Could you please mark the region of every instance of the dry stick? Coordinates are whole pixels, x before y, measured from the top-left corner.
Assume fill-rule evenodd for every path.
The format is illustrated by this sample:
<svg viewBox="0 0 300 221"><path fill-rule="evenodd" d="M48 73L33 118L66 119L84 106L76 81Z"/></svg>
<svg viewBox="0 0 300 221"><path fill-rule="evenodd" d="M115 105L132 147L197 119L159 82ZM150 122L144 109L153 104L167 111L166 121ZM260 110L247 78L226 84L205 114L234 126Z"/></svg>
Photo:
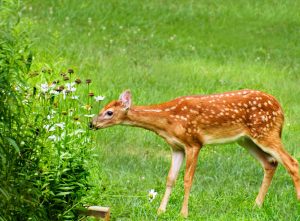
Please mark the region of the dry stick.
<svg viewBox="0 0 300 221"><path fill-rule="evenodd" d="M79 208L78 212L83 215L89 216L93 216L97 218L102 218L106 221L109 221L110 219L110 208L108 207L95 206L91 206L86 208L80 209Z"/></svg>

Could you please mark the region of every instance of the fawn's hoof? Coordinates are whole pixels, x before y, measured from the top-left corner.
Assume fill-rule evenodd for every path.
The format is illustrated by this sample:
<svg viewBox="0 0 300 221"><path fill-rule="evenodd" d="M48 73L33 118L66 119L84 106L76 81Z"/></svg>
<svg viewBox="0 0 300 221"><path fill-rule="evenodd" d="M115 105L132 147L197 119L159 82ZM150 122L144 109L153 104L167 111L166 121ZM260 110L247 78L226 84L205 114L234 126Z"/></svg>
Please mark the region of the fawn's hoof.
<svg viewBox="0 0 300 221"><path fill-rule="evenodd" d="M261 208L263 204L263 199L262 199L258 197L257 197L255 201L255 207Z"/></svg>
<svg viewBox="0 0 300 221"><path fill-rule="evenodd" d="M181 210L180 214L183 218L187 218L188 216L188 211L186 210Z"/></svg>
<svg viewBox="0 0 300 221"><path fill-rule="evenodd" d="M253 208L261 208L263 203L260 201L256 200L253 206Z"/></svg>
<svg viewBox="0 0 300 221"><path fill-rule="evenodd" d="M166 212L166 209L158 208L157 213L159 215L160 215Z"/></svg>

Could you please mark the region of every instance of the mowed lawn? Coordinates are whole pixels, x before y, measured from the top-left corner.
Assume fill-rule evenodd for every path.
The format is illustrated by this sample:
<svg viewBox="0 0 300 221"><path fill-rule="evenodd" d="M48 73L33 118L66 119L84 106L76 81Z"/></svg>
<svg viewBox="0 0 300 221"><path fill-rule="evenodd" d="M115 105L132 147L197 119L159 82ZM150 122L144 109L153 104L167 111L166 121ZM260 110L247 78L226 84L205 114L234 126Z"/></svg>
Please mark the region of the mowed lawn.
<svg viewBox="0 0 300 221"><path fill-rule="evenodd" d="M107 97L100 106L92 108L94 113L98 112L105 103L117 98L124 89L132 90L134 105L150 104L163 102L182 95L212 93L245 88L257 89L273 94L281 103L285 112L285 125L283 133L283 140L286 148L295 158L300 159L300 1L289 0L269 1L265 0L257 1L209 0L163 1L159 0L149 1L103 1L55 0L49 1L27 0L22 15L32 21L30 33L34 39L35 69L42 68L45 64L58 70L72 67L82 79L92 78L91 91ZM157 217L156 212L163 194L171 157L169 147L163 140L154 134L142 129L118 126L96 132L97 145L94 150L95 160L87 163L91 171L90 181L93 186L89 195L85 200L88 205L110 206L112 220L181 220L179 213L183 197L183 169L178 179L165 214ZM235 144L205 146L201 151L190 199L188 220L300 220L300 204L296 199L293 183L283 166L279 166L262 208L253 207L263 176L263 171L258 163L242 148ZM153 202L149 202L147 195L151 188L159 193Z"/></svg>

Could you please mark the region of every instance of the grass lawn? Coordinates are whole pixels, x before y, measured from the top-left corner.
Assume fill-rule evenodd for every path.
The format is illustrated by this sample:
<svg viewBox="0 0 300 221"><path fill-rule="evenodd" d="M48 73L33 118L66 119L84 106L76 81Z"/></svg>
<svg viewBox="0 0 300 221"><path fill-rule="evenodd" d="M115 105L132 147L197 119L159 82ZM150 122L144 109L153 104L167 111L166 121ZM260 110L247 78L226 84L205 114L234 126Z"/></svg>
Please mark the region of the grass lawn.
<svg viewBox="0 0 300 221"><path fill-rule="evenodd" d="M107 102L118 97L123 90L128 88L132 90L134 104L148 104L159 103L182 95L210 93L246 88L263 90L276 96L282 104L286 117L283 139L287 150L295 157L300 160L300 28L300 1L289 0L271 1L264 0L258 1L209 0L143 1L61 0L44 1L36 0L26 0L23 15L31 20L32 24L31 34L34 39L35 61L34 68L39 69L46 63L57 70L72 67L83 78L92 78L91 90L96 94L105 95L106 99L102 105L93 109L95 113ZM112 220L181 220L179 213L183 197L183 170L180 174L169 203L167 213L157 217L156 212L163 194L171 157L168 145L153 133L136 128L118 126L97 132L96 160L88 163L91 169L90 182L94 185L86 202L91 204L111 207ZM188 220L300 220L300 206L296 199L292 180L282 166L278 168L262 209L254 208L254 201L262 180L263 172L258 163L243 149L236 144L203 147L201 152L190 199ZM150 203L147 197L149 189L155 189L159 195Z"/></svg>

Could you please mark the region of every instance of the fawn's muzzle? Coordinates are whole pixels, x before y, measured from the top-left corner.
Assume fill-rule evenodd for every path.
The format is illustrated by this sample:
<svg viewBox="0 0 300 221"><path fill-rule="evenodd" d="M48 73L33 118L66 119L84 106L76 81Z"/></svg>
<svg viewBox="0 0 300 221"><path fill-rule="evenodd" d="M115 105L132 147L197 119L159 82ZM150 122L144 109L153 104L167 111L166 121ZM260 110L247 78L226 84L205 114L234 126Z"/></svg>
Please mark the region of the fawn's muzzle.
<svg viewBox="0 0 300 221"><path fill-rule="evenodd" d="M94 129L95 128L92 122L88 122L90 123L88 125L89 129Z"/></svg>

